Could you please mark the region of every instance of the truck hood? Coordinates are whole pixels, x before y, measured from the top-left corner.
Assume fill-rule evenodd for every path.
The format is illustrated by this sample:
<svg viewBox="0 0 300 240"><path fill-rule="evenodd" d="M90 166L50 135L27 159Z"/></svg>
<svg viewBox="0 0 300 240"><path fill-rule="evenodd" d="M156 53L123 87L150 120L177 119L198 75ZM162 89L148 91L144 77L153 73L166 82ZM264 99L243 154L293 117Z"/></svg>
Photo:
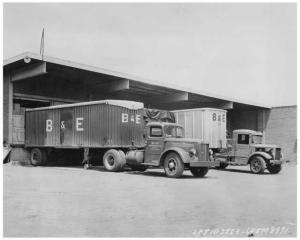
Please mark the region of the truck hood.
<svg viewBox="0 0 300 240"><path fill-rule="evenodd" d="M165 138L165 140L163 141L168 142L173 142L188 143L199 143L208 144L210 143L201 139L184 138Z"/></svg>
<svg viewBox="0 0 300 240"><path fill-rule="evenodd" d="M259 148L276 148L279 146L275 145L263 144L251 144L252 147Z"/></svg>

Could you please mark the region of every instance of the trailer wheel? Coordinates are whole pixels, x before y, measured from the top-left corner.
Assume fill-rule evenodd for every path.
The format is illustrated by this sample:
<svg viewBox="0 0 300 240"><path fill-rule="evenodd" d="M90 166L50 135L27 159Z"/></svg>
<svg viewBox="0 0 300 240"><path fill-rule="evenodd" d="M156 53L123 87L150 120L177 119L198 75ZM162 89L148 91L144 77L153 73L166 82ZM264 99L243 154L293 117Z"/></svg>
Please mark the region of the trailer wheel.
<svg viewBox="0 0 300 240"><path fill-rule="evenodd" d="M164 169L167 176L168 177L172 178L176 178L181 177L184 170L184 165L180 157L176 153L172 152L165 157L164 162Z"/></svg>
<svg viewBox="0 0 300 240"><path fill-rule="evenodd" d="M267 167L268 171L272 174L276 174L280 172L282 168L281 164L277 165L270 165L270 163Z"/></svg>
<svg viewBox="0 0 300 240"><path fill-rule="evenodd" d="M263 173L266 167L265 161L263 157L259 156L254 156L250 161L250 169L253 173L258 174L259 174Z"/></svg>
<svg viewBox="0 0 300 240"><path fill-rule="evenodd" d="M190 170L194 177L204 177L208 172L209 168L207 167L200 167L196 168L190 168Z"/></svg>
<svg viewBox="0 0 300 240"><path fill-rule="evenodd" d="M113 172L116 172L121 170L124 165L124 160L125 160L120 152L114 149L110 149L104 154L103 159L103 164L106 170Z"/></svg>
<svg viewBox="0 0 300 240"><path fill-rule="evenodd" d="M38 148L34 148L31 150L30 161L33 166L38 166L45 165L47 161L47 156L46 151Z"/></svg>

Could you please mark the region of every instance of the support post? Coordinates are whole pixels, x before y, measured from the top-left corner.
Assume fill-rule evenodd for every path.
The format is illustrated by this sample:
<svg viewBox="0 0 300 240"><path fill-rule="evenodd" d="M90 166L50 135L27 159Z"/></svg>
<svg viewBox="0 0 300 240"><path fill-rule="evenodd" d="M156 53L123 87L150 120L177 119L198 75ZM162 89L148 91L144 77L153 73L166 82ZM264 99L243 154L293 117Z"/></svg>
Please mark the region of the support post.
<svg viewBox="0 0 300 240"><path fill-rule="evenodd" d="M84 148L84 158L82 162L84 164L84 168L87 169L90 167L90 163L89 159L90 161L89 152L89 148Z"/></svg>

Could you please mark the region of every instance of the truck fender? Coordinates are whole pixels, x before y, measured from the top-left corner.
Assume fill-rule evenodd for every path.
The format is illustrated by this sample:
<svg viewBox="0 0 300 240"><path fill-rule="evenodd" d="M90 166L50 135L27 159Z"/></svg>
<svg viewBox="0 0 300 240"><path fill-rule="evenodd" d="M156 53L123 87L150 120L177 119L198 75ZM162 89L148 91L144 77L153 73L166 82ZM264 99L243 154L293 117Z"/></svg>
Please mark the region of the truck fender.
<svg viewBox="0 0 300 240"><path fill-rule="evenodd" d="M169 148L164 151L160 156L160 165L162 165L164 159L168 153L173 152L177 153L180 157L183 162L186 163L188 162L189 157L188 152L187 152L184 150L180 148L176 147L171 147L173 148Z"/></svg>
<svg viewBox="0 0 300 240"><path fill-rule="evenodd" d="M259 156L260 156L267 160L271 160L272 158L273 157L269 154L265 152L255 152L253 153L252 153L248 159L248 164L249 164L252 157L256 155Z"/></svg>

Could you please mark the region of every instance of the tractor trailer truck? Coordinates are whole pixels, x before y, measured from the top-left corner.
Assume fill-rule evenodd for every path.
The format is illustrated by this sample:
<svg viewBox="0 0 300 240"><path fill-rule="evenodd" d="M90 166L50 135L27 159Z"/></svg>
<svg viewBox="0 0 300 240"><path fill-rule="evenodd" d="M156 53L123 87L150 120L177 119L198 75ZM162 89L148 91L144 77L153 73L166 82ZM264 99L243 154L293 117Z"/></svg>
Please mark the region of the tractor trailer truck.
<svg viewBox="0 0 300 240"><path fill-rule="evenodd" d="M96 101L61 105L31 109L27 109L25 113L25 147L31 151L30 158L32 165L44 165L52 151L57 150L79 149L83 151L83 162L85 167L88 167L90 163L90 153L100 149L99 157L102 161L104 166L107 171L121 171L126 164L135 170L145 171L148 167L163 167L167 176L173 178L182 176L184 170L190 170L195 177L202 177L206 175L210 167L219 166L219 162L210 158L209 153L209 142L184 137L184 128L180 124L167 122L153 121L146 123L143 118L144 108L143 103L130 101L110 100L105 100L101 101Z"/></svg>
<svg viewBox="0 0 300 240"><path fill-rule="evenodd" d="M237 165L241 166L249 164L251 172L258 174L263 173L266 169L273 174L281 172L282 159L281 148L275 145L264 144L263 134L260 132L244 129L238 129L233 131L233 139L226 139L226 110L210 108L197 108L199 109L179 110L173 111L176 119L176 123L183 125L185 128L185 136L198 139L209 142L209 147L212 154L211 155L214 159L220 162L220 165L216 168L224 169L229 165Z"/></svg>

